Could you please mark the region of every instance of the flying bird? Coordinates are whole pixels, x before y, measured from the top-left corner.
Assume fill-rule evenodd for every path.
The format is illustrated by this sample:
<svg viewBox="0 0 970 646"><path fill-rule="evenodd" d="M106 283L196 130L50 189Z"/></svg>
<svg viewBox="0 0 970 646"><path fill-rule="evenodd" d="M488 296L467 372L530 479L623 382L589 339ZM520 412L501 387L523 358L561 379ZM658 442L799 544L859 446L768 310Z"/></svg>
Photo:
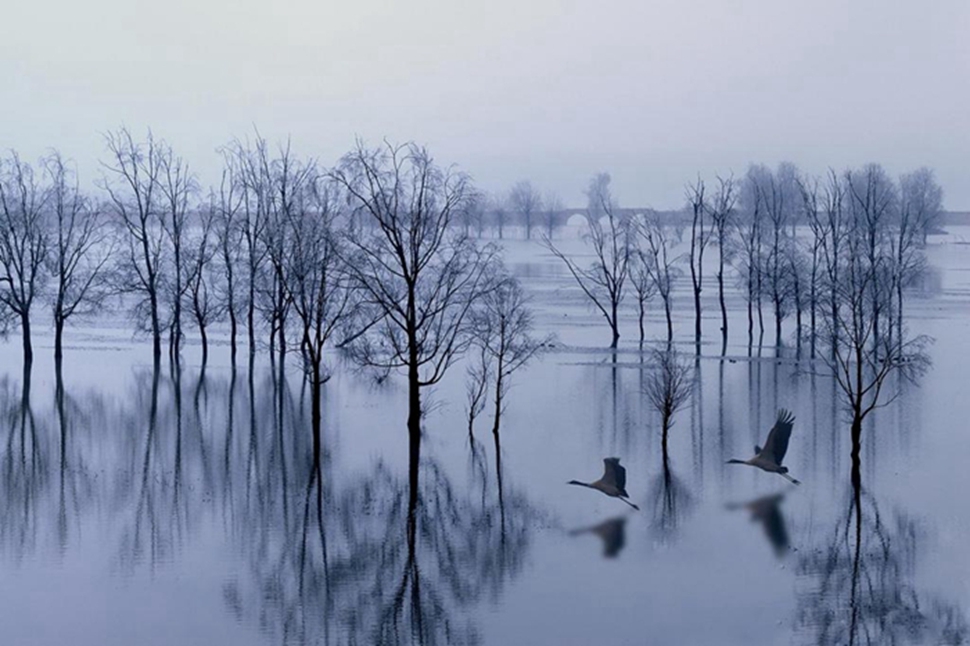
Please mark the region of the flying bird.
<svg viewBox="0 0 970 646"><path fill-rule="evenodd" d="M620 459L615 457L603 459L605 467L603 476L598 480L591 483L587 483L574 480L569 481L567 484L584 486L590 488L596 489L609 496L618 498L635 509L640 510L638 506L627 500L629 496L625 488L626 478L626 471L624 467L620 465Z"/></svg>
<svg viewBox="0 0 970 646"><path fill-rule="evenodd" d="M611 519L590 527L573 530L569 532L569 536L577 536L589 533L597 535L602 540L603 546L603 556L607 558L615 558L623 548L625 544L625 524L627 519L624 517L619 517Z"/></svg>
<svg viewBox="0 0 970 646"><path fill-rule="evenodd" d="M791 412L781 408L778 414L777 421L770 431L764 449L756 445L754 449L756 455L748 460L730 459L727 464L744 464L757 467L768 472L777 473L797 485L801 483L798 480L788 475L788 468L781 464L787 451L790 437L793 427L794 417Z"/></svg>

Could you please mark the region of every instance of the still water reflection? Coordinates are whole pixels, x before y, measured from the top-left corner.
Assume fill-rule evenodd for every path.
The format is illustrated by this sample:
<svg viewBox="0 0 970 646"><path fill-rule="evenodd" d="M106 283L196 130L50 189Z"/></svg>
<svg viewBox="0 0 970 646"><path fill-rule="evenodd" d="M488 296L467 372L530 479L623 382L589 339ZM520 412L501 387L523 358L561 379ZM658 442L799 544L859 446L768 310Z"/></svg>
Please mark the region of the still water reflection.
<svg viewBox="0 0 970 646"><path fill-rule="evenodd" d="M570 278L538 267L533 283L539 324L561 333L563 342L516 378L498 444L486 429L469 439L460 368L431 395L421 464L408 464L405 433L406 401L391 379L379 387L338 370L324 389L322 420L311 419L310 394L295 366L233 370L215 360L207 374L145 367L138 347L127 355L96 344L74 353L62 376L39 360L30 379L15 368L0 377L0 643L32 644L517 644L954 644L970 642L967 613L970 596L970 515L960 498L968 486L970 404L962 377L970 332L964 319L970 286L952 267L970 266L970 258L938 256L943 294L913 306L913 326L936 337L933 370L919 387L904 385L899 398L871 416L864 431L859 478L852 478L847 428L834 383L784 349L730 347L726 358L702 356L694 361L694 396L677 417L664 452L658 418L642 395L651 360L629 345L615 354L599 351L597 316L563 290ZM770 472L725 465L764 442L780 408L791 409L797 420L784 461L804 484L796 488ZM572 477L596 478L603 456L621 457L632 509L613 498L564 484ZM684 299L674 321L691 321L690 300ZM104 368L97 384L84 377L90 363Z"/></svg>

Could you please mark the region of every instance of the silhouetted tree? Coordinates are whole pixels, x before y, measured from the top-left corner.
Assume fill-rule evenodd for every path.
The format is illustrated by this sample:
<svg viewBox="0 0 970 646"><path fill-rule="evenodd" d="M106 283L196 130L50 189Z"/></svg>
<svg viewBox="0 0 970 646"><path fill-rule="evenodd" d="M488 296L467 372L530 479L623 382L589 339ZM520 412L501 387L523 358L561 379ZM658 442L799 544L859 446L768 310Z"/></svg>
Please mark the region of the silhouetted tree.
<svg viewBox="0 0 970 646"><path fill-rule="evenodd" d="M620 214L609 187L610 177L606 172L592 177L587 193L589 204L587 215L588 230L584 237L586 243L592 248L594 260L590 267L584 269L562 253L547 236L543 241L544 245L565 264L582 291L606 320L612 332L611 350L616 348L620 337L619 326L619 307L624 297L624 285L629 275L632 239L629 220Z"/></svg>
<svg viewBox="0 0 970 646"><path fill-rule="evenodd" d="M125 252L118 265L119 289L135 297L133 316L138 327L150 331L152 336L153 356L156 362L160 361L163 324L161 312L162 266L164 255L163 197L160 185L164 166L171 152L164 142L156 141L150 131L145 143L136 143L127 128L121 128L118 132L106 134L106 143L111 159L101 165L107 172L102 184L109 197L111 210L121 228Z"/></svg>
<svg viewBox="0 0 970 646"><path fill-rule="evenodd" d="M712 231L712 236L718 247L718 268L716 274L718 285L718 296L721 314L722 356L726 351L728 336L728 318L725 300L724 281L725 266L734 254L733 235L737 224L735 208L738 200L737 184L732 176L726 179L717 177L718 187L710 206L710 212Z"/></svg>
<svg viewBox="0 0 970 646"><path fill-rule="evenodd" d="M44 160L44 168L50 185L51 241L47 268L55 284L50 295L55 334L54 341L54 356L56 363L62 359L63 332L67 320L77 314L90 314L98 309L108 293L107 265L114 251L114 240L103 220L102 206L94 203L80 192L76 172L68 167L59 153L54 152Z"/></svg>
<svg viewBox="0 0 970 646"><path fill-rule="evenodd" d="M330 175L349 192L352 206L367 216L375 226L368 229L357 224L346 238L348 246L346 265L357 288L362 290L364 302L378 314L378 320L349 347L354 357L362 364L383 369L403 369L407 373L409 393L409 429L411 459L416 462L420 452L421 389L439 382L457 357L466 349L471 339L468 316L475 302L491 287L488 280L495 251L490 247L480 249L449 225L467 200L469 185L466 175L438 167L426 150L413 144L367 149L361 142Z"/></svg>
<svg viewBox="0 0 970 646"><path fill-rule="evenodd" d="M531 239L531 234L535 219L537 218L542 207L542 200L539 193L528 180L522 180L515 184L512 188L509 195L509 203L511 208L518 213L525 228L526 235L526 239Z"/></svg>
<svg viewBox="0 0 970 646"><path fill-rule="evenodd" d="M0 303L20 320L25 370L31 365L33 357L30 321L31 309L43 286L49 242L49 228L46 220L49 196L49 191L40 186L30 164L23 162L14 151L5 159L0 159Z"/></svg>
<svg viewBox="0 0 970 646"><path fill-rule="evenodd" d="M676 222L665 223L657 212L650 212L636 226L637 246L641 251L640 258L645 261L645 268L663 302L666 321L668 346L673 339L672 306L673 286L681 271L677 266L680 256L674 255L673 250L682 238L683 229L680 223Z"/></svg>

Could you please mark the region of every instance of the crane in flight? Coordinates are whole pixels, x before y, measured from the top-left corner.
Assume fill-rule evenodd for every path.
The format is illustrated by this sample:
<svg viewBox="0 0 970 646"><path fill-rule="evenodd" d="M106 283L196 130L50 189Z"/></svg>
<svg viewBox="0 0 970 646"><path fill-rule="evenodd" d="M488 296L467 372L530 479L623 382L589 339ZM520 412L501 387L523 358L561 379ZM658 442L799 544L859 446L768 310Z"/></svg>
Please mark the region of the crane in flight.
<svg viewBox="0 0 970 646"><path fill-rule="evenodd" d="M780 409L776 422L769 433L764 447L754 446L755 456L747 460L731 459L726 463L731 464L743 464L757 467L765 471L778 474L787 479L794 484L799 485L799 481L788 474L788 468L781 465L788 448L790 436L793 428L794 417L790 411Z"/></svg>
<svg viewBox="0 0 970 646"><path fill-rule="evenodd" d="M626 478L626 469L620 465L620 459L615 457L604 458L604 473L601 478L591 483L582 482L575 480L571 480L567 484L583 486L597 490L607 495L621 500L638 511L639 507L628 500L629 496L625 488Z"/></svg>

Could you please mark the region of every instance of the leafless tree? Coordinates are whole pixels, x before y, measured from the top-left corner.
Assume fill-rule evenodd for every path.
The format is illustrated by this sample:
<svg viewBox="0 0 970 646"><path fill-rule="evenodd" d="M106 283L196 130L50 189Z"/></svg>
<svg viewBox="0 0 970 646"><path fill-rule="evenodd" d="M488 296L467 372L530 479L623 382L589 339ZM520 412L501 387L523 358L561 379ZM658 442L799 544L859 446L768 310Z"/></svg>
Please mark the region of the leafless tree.
<svg viewBox="0 0 970 646"><path fill-rule="evenodd" d="M544 198L542 204L542 217L545 233L551 240L554 236L555 230L563 224L563 217L565 209L561 199L556 193L549 192Z"/></svg>
<svg viewBox="0 0 970 646"><path fill-rule="evenodd" d="M589 268L582 268L560 251L548 237L543 238L543 244L565 264L585 295L606 320L612 332L611 350L616 348L620 337L619 328L619 307L624 297L624 286L629 275L632 240L632 234L629 220L621 215L609 189L610 177L605 172L592 177L587 194L589 201L587 216L588 231L583 238L592 249L595 259Z"/></svg>
<svg viewBox="0 0 970 646"><path fill-rule="evenodd" d="M528 180L521 180L512 187L509 196L509 202L512 209L518 213L525 228L526 239L530 239L534 223L542 208L542 200L539 193Z"/></svg>
<svg viewBox="0 0 970 646"><path fill-rule="evenodd" d="M0 303L19 319L21 329L25 372L29 371L33 356L30 325L31 309L43 286L45 265L49 247L49 231L46 220L47 204L50 192L40 185L30 164L23 162L14 151L6 159L0 159Z"/></svg>
<svg viewBox="0 0 970 646"><path fill-rule="evenodd" d="M724 272L726 264L732 256L734 251L732 238L736 225L736 206L738 198L737 184L731 176L725 179L717 177L718 186L712 202L710 214L713 237L718 247L718 266L716 277L718 284L718 296L721 313L722 355L726 352L728 336L728 321L724 287Z"/></svg>
<svg viewBox="0 0 970 646"><path fill-rule="evenodd" d="M517 279L501 273L495 279L495 287L483 294L480 304L476 309L473 316L475 343L481 346L486 353L494 379L494 412L493 435L498 437L501 415L504 409L504 399L508 392L513 373L523 367L539 353L544 343L531 335L533 327L532 316L525 294Z"/></svg>
<svg viewBox="0 0 970 646"><path fill-rule="evenodd" d="M663 350L657 349L652 354L656 369L650 374L644 388L644 394L661 418L662 442L663 455L667 455L669 429L673 426L673 417L687 401L693 391L693 368L690 363L683 360L676 348L668 345Z"/></svg>
<svg viewBox="0 0 970 646"><path fill-rule="evenodd" d="M169 333L169 353L171 362L179 362L182 338L182 309L189 290L189 278L192 268L188 250L189 202L197 190L197 183L186 162L167 146L162 150L159 188L162 196L161 224L170 250L170 270L162 274L171 319L168 325Z"/></svg>
<svg viewBox="0 0 970 646"><path fill-rule="evenodd" d="M905 288L911 285L924 269L925 261L924 247L927 232L933 228L939 220L942 209L943 192L930 169L923 167L901 177L899 182L900 204L891 242L895 266L894 283L896 294L896 308L895 317L898 338L903 339L903 293Z"/></svg>
<svg viewBox="0 0 970 646"><path fill-rule="evenodd" d="M510 216L510 209L508 196L497 194L490 197L488 201L495 225L497 229L499 239L503 239L504 235L504 227L508 224Z"/></svg>
<svg viewBox="0 0 970 646"><path fill-rule="evenodd" d="M892 259L877 253L874 259L869 252L872 234L867 225L872 214L865 209L857 208L851 210L840 268L838 284L834 286L834 295L837 300L836 315L828 324L835 328L826 330L825 338L830 345L830 353L823 358L845 398L852 420L852 455L855 462L859 457L863 420L877 407L894 398L896 393L885 395L893 373L910 380L923 372L929 363L924 350L928 342L927 337L899 338L894 341L887 332L892 320L883 314L891 308L893 292L885 277Z"/></svg>
<svg viewBox="0 0 970 646"><path fill-rule="evenodd" d="M701 303L701 297L703 278L703 258L705 249L710 239L710 232L705 228L707 224L705 217L710 210L705 195L705 184L699 177L695 182L687 187L687 193L688 207L691 213L691 231L690 250L688 258L689 262L695 311L695 343L698 354L700 350L700 341L702 332Z"/></svg>
<svg viewBox="0 0 970 646"><path fill-rule="evenodd" d="M81 193L76 172L67 165L59 153L55 151L44 160L43 165L50 188L50 212L53 219L51 249L48 259L48 271L56 284L50 296L55 333L54 346L55 363L63 358L62 343L64 328L68 319L77 314L90 314L98 309L108 293L107 267L114 250L114 240L104 222L102 208Z"/></svg>
<svg viewBox="0 0 970 646"><path fill-rule="evenodd" d="M369 217L376 226L368 229L356 225L347 237L347 267L357 288L362 290L364 303L377 313L376 322L348 348L361 364L384 369L404 369L408 377L410 457L416 462L420 453L421 423L421 389L437 383L470 342L469 313L484 291L493 288L488 282L495 251L490 247L480 249L450 226L469 194L468 176L436 165L427 150L412 144L397 146L389 144L370 150L360 143L330 176L348 192L354 206Z"/></svg>
<svg viewBox="0 0 970 646"><path fill-rule="evenodd" d="M644 266L663 302L667 329L667 344L672 343L673 337L672 308L672 295L674 283L682 271L677 265L681 257L674 254L674 247L682 240L683 228L679 222L664 222L658 213L651 212L639 222L636 228L637 240L637 247L642 250L641 257L645 262Z"/></svg>
<svg viewBox="0 0 970 646"><path fill-rule="evenodd" d="M889 331L882 324L881 318L892 312L890 302L883 296L883 292L891 289L891 267L880 260L886 254L889 240L889 228L898 211L899 199L897 188L883 168L877 164L869 164L862 168L845 172L846 193L853 223L853 233L862 235L861 244L857 244L853 252L864 254L868 270L865 275L871 302L873 344L879 346L882 334Z"/></svg>
<svg viewBox="0 0 970 646"><path fill-rule="evenodd" d="M165 235L162 223L163 203L160 185L165 159L171 152L163 142L157 142L150 131L145 143L136 143L127 128L121 128L118 132L106 134L106 141L111 160L101 164L106 172L102 184L110 199L111 210L122 229L125 252L118 265L119 287L123 292L136 296L133 315L139 328L149 330L152 336L153 354L156 363L160 361L163 324L161 310L162 267Z"/></svg>
<svg viewBox="0 0 970 646"><path fill-rule="evenodd" d="M483 236L486 219L487 206L488 200L486 195L477 191L471 191L465 205L460 214L459 221L461 225L465 236L470 236L474 228L476 238L481 239Z"/></svg>
<svg viewBox="0 0 970 646"><path fill-rule="evenodd" d="M216 238L215 227L221 216L221 206L218 198L213 194L207 207L200 210L198 233L187 250L187 274L185 278L189 309L199 331L202 347L201 367L203 371L207 365L209 347L207 330L209 325L220 318L225 310L225 304L214 285L217 281L217 270L214 266L219 249Z"/></svg>
<svg viewBox="0 0 970 646"><path fill-rule="evenodd" d="M812 235L809 245L808 303L810 319L810 325L809 336L811 357L815 358L818 338L818 313L820 306L822 270L827 231L824 218L823 198L820 193L819 179L815 178L801 177L798 184L802 199L802 207L804 216Z"/></svg>
<svg viewBox="0 0 970 646"><path fill-rule="evenodd" d="M743 290L747 303L747 331L749 355L753 344L754 314L756 308L759 330L759 347L763 338L764 326L762 306L764 266L765 204L760 186L766 173L771 173L765 167L752 165L748 170L742 185L739 199L741 206L739 226L740 252L738 256L739 270L743 284Z"/></svg>
<svg viewBox="0 0 970 646"><path fill-rule="evenodd" d="M236 366L239 306L239 264L243 256L244 242L241 211L244 189L235 176L238 170L235 158L229 154L226 158L226 166L223 172L218 195L218 210L214 225L215 244L217 248L224 279L217 282L222 292L219 300L223 302L229 319L231 363Z"/></svg>
<svg viewBox="0 0 970 646"><path fill-rule="evenodd" d="M634 244L631 250L630 273L629 278L637 304L639 341L639 347L642 351L645 338L646 303L657 293L657 285L651 270L651 259L640 245Z"/></svg>
<svg viewBox="0 0 970 646"><path fill-rule="evenodd" d="M272 193L268 144L257 132L253 143L235 140L223 149L223 154L232 179L239 185L237 190L241 193L238 225L244 242L246 293L245 297L246 317L250 363L252 363L256 350L256 292L267 250L263 242L264 230L267 224L271 207Z"/></svg>

